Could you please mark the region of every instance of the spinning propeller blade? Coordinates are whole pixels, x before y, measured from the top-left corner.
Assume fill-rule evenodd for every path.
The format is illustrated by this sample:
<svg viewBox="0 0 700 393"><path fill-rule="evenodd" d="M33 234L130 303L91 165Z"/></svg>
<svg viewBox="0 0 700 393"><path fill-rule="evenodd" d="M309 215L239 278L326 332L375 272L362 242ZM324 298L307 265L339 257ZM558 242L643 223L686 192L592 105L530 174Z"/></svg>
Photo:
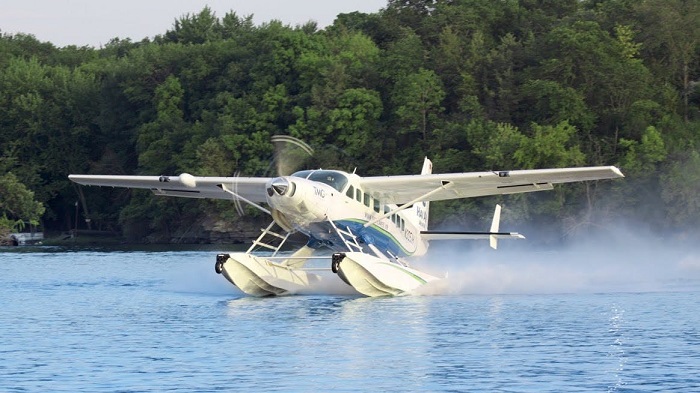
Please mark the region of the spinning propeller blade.
<svg viewBox="0 0 700 393"><path fill-rule="evenodd" d="M271 138L275 148L274 160L276 171L276 176L286 176L290 175L301 167L314 152L314 149L304 142L296 138L285 135L276 135Z"/></svg>

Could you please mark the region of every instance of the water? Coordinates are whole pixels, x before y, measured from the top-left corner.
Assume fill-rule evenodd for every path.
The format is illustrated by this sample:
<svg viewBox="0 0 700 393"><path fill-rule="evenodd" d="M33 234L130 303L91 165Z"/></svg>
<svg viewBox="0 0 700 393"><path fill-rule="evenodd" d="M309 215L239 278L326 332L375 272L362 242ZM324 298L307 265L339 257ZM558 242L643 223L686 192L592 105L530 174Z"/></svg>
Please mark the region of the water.
<svg viewBox="0 0 700 393"><path fill-rule="evenodd" d="M377 391L582 392L700 391L700 285L669 286L638 291L593 291L525 290L516 282L510 288L501 281L491 293L481 285L476 294L466 289L428 296L369 298L335 293L260 299L246 297L214 272L215 251L141 252L70 251L39 248L26 253L0 249L0 392L61 392L94 391L118 392L209 391ZM473 266L465 271L479 274Z"/></svg>

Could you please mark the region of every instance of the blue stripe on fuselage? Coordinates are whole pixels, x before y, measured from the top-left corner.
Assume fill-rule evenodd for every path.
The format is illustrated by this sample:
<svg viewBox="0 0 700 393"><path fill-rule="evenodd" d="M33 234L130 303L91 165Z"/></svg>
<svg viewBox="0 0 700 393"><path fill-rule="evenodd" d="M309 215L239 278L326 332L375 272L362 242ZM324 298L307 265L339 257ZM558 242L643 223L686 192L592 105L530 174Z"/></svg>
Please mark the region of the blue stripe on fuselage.
<svg viewBox="0 0 700 393"><path fill-rule="evenodd" d="M388 252L396 256L403 257L412 255L414 253L406 250L394 236L387 231L374 225L365 229L364 224L368 221L356 220L339 220L334 222L337 227L341 229L349 228L357 237L360 244L364 243L368 243L373 245L383 252ZM307 234L310 235L309 246L314 247L326 246L336 251L347 251L347 248L334 230L329 222L314 223Z"/></svg>

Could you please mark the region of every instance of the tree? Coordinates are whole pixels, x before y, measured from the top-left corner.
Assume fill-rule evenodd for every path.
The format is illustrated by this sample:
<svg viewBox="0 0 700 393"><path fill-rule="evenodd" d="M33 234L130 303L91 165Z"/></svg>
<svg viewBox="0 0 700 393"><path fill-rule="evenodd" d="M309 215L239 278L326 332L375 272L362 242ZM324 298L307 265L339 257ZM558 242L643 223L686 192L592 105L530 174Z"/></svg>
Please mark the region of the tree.
<svg viewBox="0 0 700 393"><path fill-rule="evenodd" d="M520 147L513 155L520 167L530 169L552 167L582 166L585 162L585 157L578 146L575 142L576 128L570 125L566 120L554 126L543 126L536 124L532 124L532 128L533 136L523 140Z"/></svg>
<svg viewBox="0 0 700 393"><path fill-rule="evenodd" d="M525 82L521 89L521 103L523 109L519 112L523 122L535 122L539 124L554 125L566 121L575 126L580 130L592 131L596 122L596 114L589 109L579 91L571 87L566 87L555 81L533 79Z"/></svg>
<svg viewBox="0 0 700 393"><path fill-rule="evenodd" d="M478 168L493 170L517 168L521 163L514 160L516 152L520 150L526 138L517 127L507 123L497 123L489 121L483 121L473 120L466 128L468 139L472 147L472 153L482 160Z"/></svg>
<svg viewBox="0 0 700 393"><path fill-rule="evenodd" d="M700 57L700 2L689 0L646 0L638 2L635 8L641 22L640 35L642 42L641 49L660 75L665 76L677 86L682 98L682 112L685 122L689 121L689 99L692 92L693 80L700 76L700 69L697 64Z"/></svg>
<svg viewBox="0 0 700 393"><path fill-rule="evenodd" d="M399 133L409 133L417 132L421 134L423 140L427 141L429 128L434 127L438 119L438 114L444 109L441 104L446 95L439 77L432 71L421 68L417 73L410 74L399 80L393 95L393 102L396 108L395 112L401 124Z"/></svg>
<svg viewBox="0 0 700 393"><path fill-rule="evenodd" d="M399 78L404 77L409 74L416 73L425 63L426 51L420 38L413 30L406 28L402 28L400 37L396 40L388 44L388 48L383 52L380 61L380 72L382 77L386 80L392 82L396 82Z"/></svg>
<svg viewBox="0 0 700 393"><path fill-rule="evenodd" d="M622 157L621 165L622 169L634 176L652 177L657 168L657 165L665 160L667 154L664 142L659 131L654 126L649 126L643 134L640 142L621 138L620 143L621 147L627 151Z"/></svg>
<svg viewBox="0 0 700 393"><path fill-rule="evenodd" d="M597 22L577 21L570 25L566 25L555 28L545 37L543 51L545 57L540 66L529 70L532 76L538 79L556 81L564 88L570 87L576 90L588 108L598 114L596 131L598 135L616 135L630 108L636 101L650 98L650 92L648 88L650 84L649 72L641 61L634 56L634 45L630 42L629 31L625 29L617 30L622 36L618 38L603 30ZM590 119L591 115L583 117Z"/></svg>
<svg viewBox="0 0 700 393"><path fill-rule="evenodd" d="M378 159L381 142L376 136L376 131L382 110L382 104L379 95L375 90L361 89L349 89L344 92L339 100L338 106L329 112L329 128L336 135L336 139L349 155L366 161L372 157Z"/></svg>
<svg viewBox="0 0 700 393"><path fill-rule="evenodd" d="M697 151L691 151L680 159L670 165L667 176L667 181L662 183L662 199L665 203L667 216L669 220L669 225L679 226L685 230L695 230L697 223L700 219L700 200L698 196L700 193L700 153Z"/></svg>
<svg viewBox="0 0 700 393"><path fill-rule="evenodd" d="M22 230L25 223L29 223L33 225L38 225L40 218L44 213L45 209L42 203L35 200L34 193L18 180L18 179L11 171L0 176L0 241L3 237L3 232L14 230Z"/></svg>
<svg viewBox="0 0 700 393"><path fill-rule="evenodd" d="M186 44L200 44L221 38L222 29L219 21L214 12L207 5L198 14L188 14L176 20L174 24L173 29L165 33L164 40L167 42L174 42ZM227 27L230 26L231 18L227 18Z"/></svg>
<svg viewBox="0 0 700 393"><path fill-rule="evenodd" d="M139 157L139 165L145 173L173 173L179 169L176 165L177 157L187 137L182 107L184 91L177 77L170 76L155 91L154 104L156 111L156 117L153 121L143 124L139 133L138 143Z"/></svg>

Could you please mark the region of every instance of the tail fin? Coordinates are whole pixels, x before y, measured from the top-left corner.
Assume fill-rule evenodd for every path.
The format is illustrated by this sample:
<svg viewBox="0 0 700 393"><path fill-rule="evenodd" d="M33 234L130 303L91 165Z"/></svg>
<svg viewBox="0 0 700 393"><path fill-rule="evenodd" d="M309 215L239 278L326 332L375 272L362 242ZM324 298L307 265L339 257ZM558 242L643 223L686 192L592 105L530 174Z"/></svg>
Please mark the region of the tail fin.
<svg viewBox="0 0 700 393"><path fill-rule="evenodd" d="M429 210L429 206L430 202L426 201L422 202L418 202L412 207L413 213L417 219L417 225L420 230L427 230L428 226ZM426 175L432 173L432 162L425 156L424 162L421 173L421 175Z"/></svg>
<svg viewBox="0 0 700 393"><path fill-rule="evenodd" d="M494 215L492 220L492 224L490 230L491 233L498 233L499 231L500 223L501 205L497 204L495 208ZM494 234L489 236L490 243L490 247L497 250L497 238Z"/></svg>

